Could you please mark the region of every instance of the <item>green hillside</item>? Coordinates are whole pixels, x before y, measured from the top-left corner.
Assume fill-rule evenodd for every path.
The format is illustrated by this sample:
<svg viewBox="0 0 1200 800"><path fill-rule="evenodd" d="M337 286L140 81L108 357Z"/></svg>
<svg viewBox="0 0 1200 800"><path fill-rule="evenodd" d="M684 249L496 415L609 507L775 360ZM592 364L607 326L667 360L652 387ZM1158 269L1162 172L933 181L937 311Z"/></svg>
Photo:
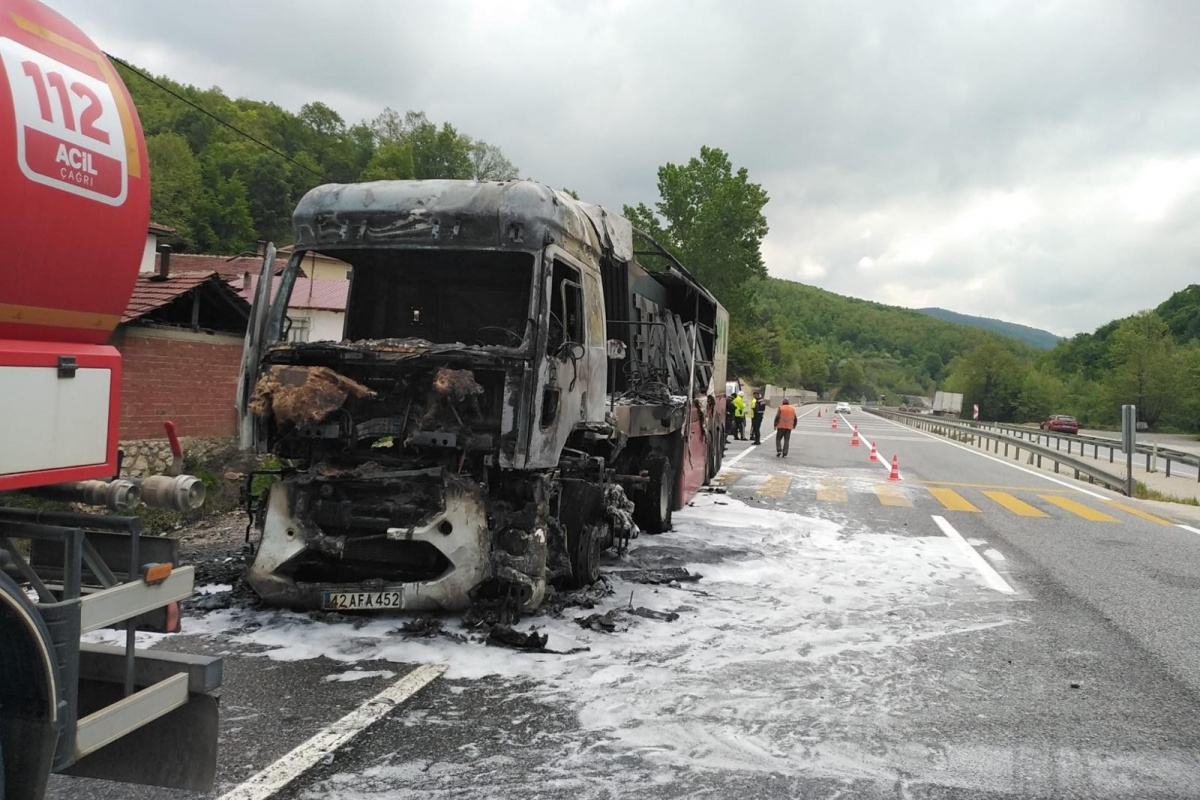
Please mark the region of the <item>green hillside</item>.
<svg viewBox="0 0 1200 800"><path fill-rule="evenodd" d="M968 315L936 307L917 309L922 313L950 322L994 331L1006 336L1020 340L1038 349L1049 350L1056 346L1063 338L1048 331L992 318Z"/></svg>
<svg viewBox="0 0 1200 800"><path fill-rule="evenodd" d="M1139 407L1139 418L1154 426L1193 430L1200 429L1200 286L1192 285L1177 292L1153 310L1104 324L1091 333L1082 333L1064 341L1038 360L1037 370L1047 377L1047 386L1061 386L1062 413L1073 413L1087 424L1116 425L1121 403L1133 403Z"/></svg>
<svg viewBox="0 0 1200 800"><path fill-rule="evenodd" d="M518 170L495 145L468 136L449 123L436 124L418 110L402 114L388 107L372 120L347 121L323 102L308 102L295 114L273 103L243 98L231 99L218 87L203 89L181 84L164 76L152 77L118 63L118 71L131 94L143 126L151 169L151 213L154 221L176 229L169 241L176 251L233 254L251 247L258 237L284 244L291 238L291 214L301 195L320 183L413 178L512 179Z"/></svg>
<svg viewBox="0 0 1200 800"><path fill-rule="evenodd" d="M849 397L886 395L897 400L906 395L930 396L956 358L987 343L1017 358L1031 359L1037 351L1024 343L993 332L936 319L918 311L842 296L819 288L775 278L752 281L746 320L734 321L734 367L747 377Z"/></svg>

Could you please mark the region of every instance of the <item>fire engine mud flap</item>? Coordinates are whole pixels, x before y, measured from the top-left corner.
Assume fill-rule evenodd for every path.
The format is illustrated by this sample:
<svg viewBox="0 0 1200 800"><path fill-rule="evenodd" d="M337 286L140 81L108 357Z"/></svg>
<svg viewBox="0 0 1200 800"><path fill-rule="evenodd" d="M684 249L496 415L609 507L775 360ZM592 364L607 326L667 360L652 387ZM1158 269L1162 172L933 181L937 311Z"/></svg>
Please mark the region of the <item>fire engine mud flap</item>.
<svg viewBox="0 0 1200 800"><path fill-rule="evenodd" d="M545 531L503 531L494 548L485 501L480 492L464 482L448 479L445 484L444 507L408 529L389 529L386 540L376 543L395 548L417 548L436 555L439 573L419 580L392 580L382 576L348 581L339 577L338 566L346 564L347 551L359 546L353 536L326 536L317 525L297 511L299 487L284 480L272 486L260 545L245 581L267 604L302 609L409 611L465 610L479 597L514 583L524 611L538 607L545 595ZM370 596L372 605L338 606L337 598ZM296 564L316 559L319 568L303 574L295 570ZM325 568L329 578L309 579L304 578Z"/></svg>
<svg viewBox="0 0 1200 800"><path fill-rule="evenodd" d="M61 771L67 775L193 791L210 791L214 785L217 761L218 723L218 699L209 694L191 694L186 704L116 740ZM87 687L81 685L81 702L115 703L123 695L121 686L89 682Z"/></svg>
<svg viewBox="0 0 1200 800"><path fill-rule="evenodd" d="M37 800L43 796L51 770L59 733L59 718L62 699L51 636L37 611L12 579L0 571L0 789L2 800Z"/></svg>

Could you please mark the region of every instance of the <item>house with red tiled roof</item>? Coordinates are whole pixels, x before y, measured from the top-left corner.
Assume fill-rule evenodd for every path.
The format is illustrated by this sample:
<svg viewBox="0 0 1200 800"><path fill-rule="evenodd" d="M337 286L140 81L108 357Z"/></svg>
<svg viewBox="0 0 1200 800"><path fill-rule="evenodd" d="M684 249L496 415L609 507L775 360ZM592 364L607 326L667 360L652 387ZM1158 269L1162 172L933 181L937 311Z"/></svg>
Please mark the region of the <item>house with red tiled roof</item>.
<svg viewBox="0 0 1200 800"><path fill-rule="evenodd" d="M237 423L234 405L250 304L216 271L175 271L173 256L164 259L166 268L162 272L140 275L111 343L122 353L122 373L120 439L127 442L164 438L163 422L173 421L183 437L234 437Z"/></svg>
<svg viewBox="0 0 1200 800"><path fill-rule="evenodd" d="M290 322L289 341L340 341L343 335L345 313L350 282L346 280L335 280L300 277L295 280L289 300L287 318ZM258 284L259 276L251 276L240 294L248 302L252 301ZM278 282L272 285L272 297L278 293Z"/></svg>
<svg viewBox="0 0 1200 800"><path fill-rule="evenodd" d="M151 223L141 269L135 289L111 343L123 353L121 440L161 439L163 421L172 420L184 436L233 437L236 431L234 404L244 338L254 288L261 273L264 243L259 243L257 251L231 255L177 253L157 244L157 237L175 233L169 227ZM307 254L292 292L288 309L289 338L294 341L340 340L342 335L349 284L347 263L319 254ZM276 257L274 273L279 275L291 254L285 250Z"/></svg>

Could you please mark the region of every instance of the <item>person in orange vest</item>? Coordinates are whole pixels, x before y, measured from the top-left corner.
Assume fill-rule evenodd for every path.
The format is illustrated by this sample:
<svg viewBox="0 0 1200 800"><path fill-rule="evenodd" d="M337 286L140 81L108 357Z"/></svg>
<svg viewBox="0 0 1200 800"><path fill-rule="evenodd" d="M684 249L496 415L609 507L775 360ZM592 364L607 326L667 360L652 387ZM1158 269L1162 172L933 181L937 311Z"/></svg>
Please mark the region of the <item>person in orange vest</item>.
<svg viewBox="0 0 1200 800"><path fill-rule="evenodd" d="M790 441L790 436L796 424L796 413L794 407L790 405L789 399L784 397L774 419L774 425L776 432L776 443L777 457L787 457Z"/></svg>

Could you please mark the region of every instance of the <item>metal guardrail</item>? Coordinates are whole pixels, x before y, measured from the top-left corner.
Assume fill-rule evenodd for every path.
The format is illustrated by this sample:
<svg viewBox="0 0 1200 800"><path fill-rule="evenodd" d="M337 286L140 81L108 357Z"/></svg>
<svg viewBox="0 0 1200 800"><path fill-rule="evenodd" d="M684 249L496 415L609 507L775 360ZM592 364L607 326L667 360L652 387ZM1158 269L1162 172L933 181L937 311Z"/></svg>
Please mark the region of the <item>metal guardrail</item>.
<svg viewBox="0 0 1200 800"><path fill-rule="evenodd" d="M1043 439L1047 441L1055 440L1055 451L1061 451L1062 442L1066 442L1068 456L1073 455L1074 446L1078 445L1080 456L1085 455L1085 447L1090 445L1093 449L1093 458L1099 459L1099 449L1106 448L1109 452L1109 463L1115 463L1115 452L1122 452L1119 440L1085 434L1064 434L1016 425L941 417L933 417L941 421L946 421L976 429L1004 431L1025 440L1035 439L1039 445ZM1156 459L1163 459L1165 463L1165 476L1170 478L1172 461L1197 468L1197 482L1200 483L1200 455L1149 444L1137 444L1136 453L1146 456L1146 471L1151 472L1152 462ZM892 411L899 416L926 417L920 414L910 415Z"/></svg>
<svg viewBox="0 0 1200 800"><path fill-rule="evenodd" d="M1097 483L1125 495L1126 479L1105 471L1091 464L1069 456L1065 456L1059 451L1023 440L1016 440L1010 435L1000 432L994 433L962 420L952 420L942 417L903 413L881 409L863 409L865 412L893 419L911 427L922 428L945 436L951 431L970 436L976 444L986 450L993 450L986 443L995 442L994 450L998 455L1002 444L1004 456L1009 457L1010 447L1015 449L1014 456L1019 459L1023 448L1030 454L1030 461L1040 468L1044 458L1053 460L1055 473L1060 474L1060 466L1064 465L1072 470L1076 479L1086 476L1091 484Z"/></svg>

